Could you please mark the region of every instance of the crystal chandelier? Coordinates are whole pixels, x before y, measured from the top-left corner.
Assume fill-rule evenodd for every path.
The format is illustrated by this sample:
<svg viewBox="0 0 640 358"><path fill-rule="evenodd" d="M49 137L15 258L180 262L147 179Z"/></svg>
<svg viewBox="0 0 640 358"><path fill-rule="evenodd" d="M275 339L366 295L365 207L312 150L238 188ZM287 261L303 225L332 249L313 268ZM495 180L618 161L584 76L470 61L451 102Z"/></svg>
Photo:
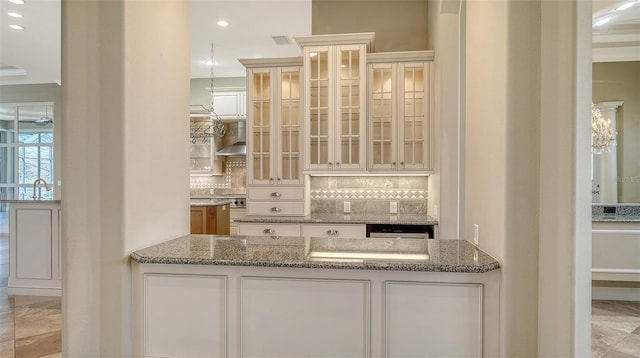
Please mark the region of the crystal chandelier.
<svg viewBox="0 0 640 358"><path fill-rule="evenodd" d="M594 104L592 102L591 114L592 136L592 149L594 154L600 154L611 151L611 147L616 145L616 140L617 132L613 130L610 119L604 119L599 108Z"/></svg>
<svg viewBox="0 0 640 358"><path fill-rule="evenodd" d="M210 137L215 137L219 138L224 136L226 132L226 129L221 119L214 109L214 84L213 69L214 61L213 48L213 43L211 44L210 63L211 68L210 73L210 107L206 110L210 118L202 120L191 120L190 133L190 139L192 144L196 144L198 142L205 144L209 143Z"/></svg>

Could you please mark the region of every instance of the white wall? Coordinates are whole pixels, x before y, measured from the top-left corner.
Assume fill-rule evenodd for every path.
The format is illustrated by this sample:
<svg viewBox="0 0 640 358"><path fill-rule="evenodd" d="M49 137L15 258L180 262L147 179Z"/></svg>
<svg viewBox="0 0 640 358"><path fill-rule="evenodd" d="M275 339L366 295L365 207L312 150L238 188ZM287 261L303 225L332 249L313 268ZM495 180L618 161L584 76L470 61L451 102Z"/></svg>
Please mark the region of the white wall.
<svg viewBox="0 0 640 358"><path fill-rule="evenodd" d="M64 191L62 199L63 213L63 351L69 357L126 357L130 351L131 290L129 256L130 251L188 233L189 174L188 169L188 123L189 97L189 5L187 1L174 0L147 2L128 0L120 2L83 2L63 0L62 74L64 107L63 135L65 139L62 154Z"/></svg>

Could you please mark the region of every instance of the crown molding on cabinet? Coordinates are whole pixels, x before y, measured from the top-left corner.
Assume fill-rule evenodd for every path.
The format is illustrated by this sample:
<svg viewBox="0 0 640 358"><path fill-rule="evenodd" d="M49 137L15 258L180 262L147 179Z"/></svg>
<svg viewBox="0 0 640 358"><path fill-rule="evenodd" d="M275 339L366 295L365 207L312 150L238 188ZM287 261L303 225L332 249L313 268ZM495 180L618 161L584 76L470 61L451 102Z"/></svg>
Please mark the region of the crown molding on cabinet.
<svg viewBox="0 0 640 358"><path fill-rule="evenodd" d="M428 50L424 51L413 51L391 52L366 53L366 63L383 63L397 61L411 62L412 61L434 61L435 51L433 50Z"/></svg>
<svg viewBox="0 0 640 358"><path fill-rule="evenodd" d="M365 33L332 34L324 35L318 35L298 36L294 37L301 49L306 46L319 46L351 44L365 44L367 52L374 52L374 44L375 32L367 32Z"/></svg>
<svg viewBox="0 0 640 358"><path fill-rule="evenodd" d="M278 67L299 66L303 66L303 60L301 56L295 57L288 57L266 58L258 58L238 59L239 62L247 68L264 67Z"/></svg>

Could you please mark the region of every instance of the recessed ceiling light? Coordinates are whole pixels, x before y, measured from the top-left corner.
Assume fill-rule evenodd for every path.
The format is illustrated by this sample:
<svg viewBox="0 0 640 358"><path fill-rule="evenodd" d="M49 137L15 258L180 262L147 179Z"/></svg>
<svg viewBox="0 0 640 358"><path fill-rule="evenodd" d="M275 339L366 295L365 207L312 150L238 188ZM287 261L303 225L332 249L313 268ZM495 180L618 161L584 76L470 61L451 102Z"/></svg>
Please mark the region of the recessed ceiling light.
<svg viewBox="0 0 640 358"><path fill-rule="evenodd" d="M9 2L16 4L20 4L20 5L25 3L25 1L23 0L9 0Z"/></svg>
<svg viewBox="0 0 640 358"><path fill-rule="evenodd" d="M217 62L211 60L208 60L204 61L204 64L210 66L218 65L217 64Z"/></svg>
<svg viewBox="0 0 640 358"><path fill-rule="evenodd" d="M630 1L620 6L615 9L616 11L620 11L625 10L633 6L634 5L634 1Z"/></svg>
<svg viewBox="0 0 640 358"><path fill-rule="evenodd" d="M221 27L225 27L229 26L229 23L228 22L224 20L221 20L217 22L217 25Z"/></svg>
<svg viewBox="0 0 640 358"><path fill-rule="evenodd" d="M594 26L600 26L605 24L609 22L612 18L612 16L608 16L608 17L603 18L597 21L592 25Z"/></svg>
<svg viewBox="0 0 640 358"><path fill-rule="evenodd" d="M20 13L14 12L8 12L8 15L15 18L21 18L23 17Z"/></svg>
<svg viewBox="0 0 640 358"><path fill-rule="evenodd" d="M24 28L23 26L14 24L10 24L9 27L16 30L23 30Z"/></svg>

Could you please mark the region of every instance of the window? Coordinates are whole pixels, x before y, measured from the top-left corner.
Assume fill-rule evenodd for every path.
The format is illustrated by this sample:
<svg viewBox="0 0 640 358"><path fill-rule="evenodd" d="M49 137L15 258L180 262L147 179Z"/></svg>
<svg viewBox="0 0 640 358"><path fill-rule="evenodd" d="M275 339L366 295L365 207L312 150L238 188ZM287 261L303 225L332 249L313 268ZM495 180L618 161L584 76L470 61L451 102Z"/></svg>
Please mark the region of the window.
<svg viewBox="0 0 640 358"><path fill-rule="evenodd" d="M0 199L12 199L29 200L34 196L33 183L40 178L52 185L53 179L53 144L54 140L53 131L53 103L23 103L19 104L0 104ZM37 186L35 195L44 199L53 199L53 190L48 192L41 183ZM7 210L4 206L0 210Z"/></svg>

